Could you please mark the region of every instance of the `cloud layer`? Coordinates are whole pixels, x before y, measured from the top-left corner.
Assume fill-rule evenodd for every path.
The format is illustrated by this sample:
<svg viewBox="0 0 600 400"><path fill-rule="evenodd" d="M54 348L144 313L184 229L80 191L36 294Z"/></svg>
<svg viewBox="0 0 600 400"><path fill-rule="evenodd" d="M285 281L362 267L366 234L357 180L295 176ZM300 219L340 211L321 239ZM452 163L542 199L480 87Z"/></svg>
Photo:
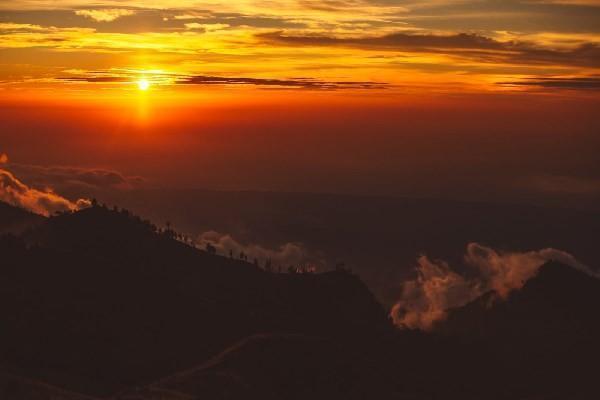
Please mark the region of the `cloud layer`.
<svg viewBox="0 0 600 400"><path fill-rule="evenodd" d="M536 87L546 89L561 89L584 90L600 90L600 77L596 76L590 77L544 77L525 79L521 81L507 82L501 82L500 85L518 87Z"/></svg>
<svg viewBox="0 0 600 400"><path fill-rule="evenodd" d="M570 254L563 251L550 248L522 253L512 252L500 252L476 243L471 243L466 247L465 264L470 267L471 277L454 271L445 261L429 259L426 255L418 259L417 278L403 283L401 299L392 307L391 316L395 324L403 328L430 330L436 322L445 318L448 309L462 306L490 291L494 291L502 298L506 298L511 291L520 289L530 279L535 276L542 265L549 261L556 261L597 277L595 272L579 262Z"/></svg>
<svg viewBox="0 0 600 400"><path fill-rule="evenodd" d="M343 38L332 36L302 36L286 35L282 32L272 32L256 35L262 40L273 43L279 43L297 46L341 46L392 51L407 51L431 53L449 54L486 62L501 62L509 64L543 64L576 65L594 67L600 67L600 46L595 43L587 43L561 50L536 46L526 42L514 41L502 41L473 33L439 34L412 32L401 32L375 37L359 37Z"/></svg>
<svg viewBox="0 0 600 400"><path fill-rule="evenodd" d="M124 16L129 16L135 13L133 10L128 9L108 8L103 9L90 9L76 10L74 14L90 18L98 22L110 22Z"/></svg>
<svg viewBox="0 0 600 400"><path fill-rule="evenodd" d="M234 258L239 258L240 254L244 253L250 262L257 260L262 268L269 259L274 271L282 270L287 271L289 267L309 269L313 271L323 266L323 262L310 256L310 252L305 247L302 243L286 243L280 246L276 249L269 249L257 244L243 244L234 239L230 234L223 234L213 231L209 231L201 234L197 239L197 244L202 247L209 243L216 248L218 254L226 256L233 255Z"/></svg>
<svg viewBox="0 0 600 400"><path fill-rule="evenodd" d="M250 86L268 88L324 90L365 89L383 89L389 85L381 82L357 81L328 81L311 78L288 78L284 79L220 76L192 75L168 73L154 73L145 78L155 85L189 85L212 86ZM140 73L136 71L127 71L109 70L107 71L95 71L83 74L58 77L57 80L64 82L78 83L123 84L133 84L140 77Z"/></svg>
<svg viewBox="0 0 600 400"><path fill-rule="evenodd" d="M44 191L31 188L16 178L12 173L5 169L0 169L0 200L16 206L24 208L32 212L46 216L50 216L56 212L73 211L89 206L90 202L84 198L73 202L48 189Z"/></svg>
<svg viewBox="0 0 600 400"><path fill-rule="evenodd" d="M98 189L105 190L110 189L123 190L127 190L139 187L145 183L145 179L138 176L128 176L114 170L102 168L68 167L66 166L44 166L12 163L9 168L13 173L19 176L31 186L36 187L50 187L60 191L85 191L89 189Z"/></svg>
<svg viewBox="0 0 600 400"><path fill-rule="evenodd" d="M219 79L221 85L300 89L374 89L384 87L371 82L386 82L397 88L409 86L445 89L451 84L468 88L499 90L560 89L589 89L590 82L546 81L542 79L558 75L584 78L597 75L600 68L600 3L593 0L557 1L512 0L500 1L457 0L397 1L365 0L283 0L279 2L244 1L224 2L181 0L159 0L150 3L133 0L64 0L59 8L49 0L17 0L0 4L0 55L5 61L0 68L0 85L7 86L47 83L115 83L117 78L93 77L61 79L64 70L99 71L106 68L155 69L185 75L184 79L162 83L196 84L196 90ZM500 82L517 82L513 85L496 85ZM533 76L543 78L534 82L529 79Z"/></svg>

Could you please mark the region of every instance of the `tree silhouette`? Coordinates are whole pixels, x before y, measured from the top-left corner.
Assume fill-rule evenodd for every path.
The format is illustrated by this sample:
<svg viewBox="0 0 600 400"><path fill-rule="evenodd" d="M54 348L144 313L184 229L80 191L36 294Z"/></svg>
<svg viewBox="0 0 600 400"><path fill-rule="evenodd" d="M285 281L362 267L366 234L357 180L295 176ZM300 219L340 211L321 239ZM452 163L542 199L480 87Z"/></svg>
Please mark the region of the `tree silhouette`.
<svg viewBox="0 0 600 400"><path fill-rule="evenodd" d="M212 243L207 242L206 245L206 252L212 255L216 255L217 250L216 247L211 244Z"/></svg>

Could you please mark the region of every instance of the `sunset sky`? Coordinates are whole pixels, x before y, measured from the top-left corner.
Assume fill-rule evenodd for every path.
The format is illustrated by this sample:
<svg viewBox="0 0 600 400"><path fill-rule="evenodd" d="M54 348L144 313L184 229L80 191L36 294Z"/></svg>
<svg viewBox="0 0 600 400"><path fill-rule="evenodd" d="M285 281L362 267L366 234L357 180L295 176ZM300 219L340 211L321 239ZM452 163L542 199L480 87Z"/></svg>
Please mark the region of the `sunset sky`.
<svg viewBox="0 0 600 400"><path fill-rule="evenodd" d="M427 0L423 1L361 0L234 1L228 2L182 0L135 1L79 0L11 0L0 3L1 82L4 90L32 87L75 92L101 88L136 89L132 82L144 76L152 84L172 90L174 86L247 85L275 88L333 89L386 89L390 91L491 91L555 89L559 88L588 89L599 86L600 48L600 0Z"/></svg>
<svg viewBox="0 0 600 400"><path fill-rule="evenodd" d="M155 185L239 189L328 191L436 196L443 195L490 199L515 194L525 198L562 194L587 197L600 195L598 120L600 77L600 1L596 0L294 0L270 1L116 0L13 0L0 2L0 153L6 154L7 168L29 176L33 166L97 169L140 178Z"/></svg>

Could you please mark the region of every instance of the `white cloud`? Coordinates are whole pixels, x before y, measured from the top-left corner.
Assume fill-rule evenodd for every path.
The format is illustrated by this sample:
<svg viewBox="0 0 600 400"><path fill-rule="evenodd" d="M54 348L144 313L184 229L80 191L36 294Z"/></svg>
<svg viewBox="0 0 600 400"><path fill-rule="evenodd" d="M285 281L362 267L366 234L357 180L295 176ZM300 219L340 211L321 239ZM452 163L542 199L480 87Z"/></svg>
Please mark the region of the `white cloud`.
<svg viewBox="0 0 600 400"><path fill-rule="evenodd" d="M560 250L549 248L537 251L521 252L500 252L476 243L469 243L467 249L464 262L475 271L472 277L467 277L456 272L445 262L440 260L431 260L424 255L418 259L417 278L406 282L402 286L402 296L392 309L391 316L395 324L402 328L429 330L436 322L445 318L447 310L465 305L487 292L494 291L502 298L506 298L511 291L521 289L526 282L537 274L540 267L549 261L557 261L593 276L599 276L589 268L579 262L570 254Z"/></svg>
<svg viewBox="0 0 600 400"><path fill-rule="evenodd" d="M98 22L110 22L122 17L132 15L136 13L132 10L126 9L110 9L92 9L76 10L75 13L77 15L92 19Z"/></svg>
<svg viewBox="0 0 600 400"><path fill-rule="evenodd" d="M209 243L216 248L218 254L226 256L232 255L235 258L239 258L242 251L251 263L256 259L262 267L266 261L270 259L273 269L285 271L291 266L296 267L304 267L311 270L316 270L324 264L322 261L312 259L302 243L286 243L275 249L267 248L257 244L242 244L228 234L223 234L213 231L203 232L198 238L197 243L202 247Z"/></svg>
<svg viewBox="0 0 600 400"><path fill-rule="evenodd" d="M18 179L9 171L5 169L0 169L0 200L13 205L24 208L32 212L43 215L48 216L58 211L74 211L89 206L90 202L84 198L73 202L54 192L50 189L40 190L32 188L22 182ZM8 157L4 154L1 154L7 162Z"/></svg>
<svg viewBox="0 0 600 400"><path fill-rule="evenodd" d="M201 30L207 32L212 32L222 30L227 28L231 25L225 24L203 24L194 22L192 23L186 23L184 24L187 30Z"/></svg>

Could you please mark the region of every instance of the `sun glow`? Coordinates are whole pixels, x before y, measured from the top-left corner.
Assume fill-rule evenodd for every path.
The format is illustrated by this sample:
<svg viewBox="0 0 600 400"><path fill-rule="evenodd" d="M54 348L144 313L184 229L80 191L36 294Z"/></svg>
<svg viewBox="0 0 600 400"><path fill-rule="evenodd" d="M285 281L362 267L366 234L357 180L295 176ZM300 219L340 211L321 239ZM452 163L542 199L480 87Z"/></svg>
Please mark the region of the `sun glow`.
<svg viewBox="0 0 600 400"><path fill-rule="evenodd" d="M139 90L145 91L149 89L150 85L150 83L147 79L143 78L142 78L138 80L137 83Z"/></svg>

